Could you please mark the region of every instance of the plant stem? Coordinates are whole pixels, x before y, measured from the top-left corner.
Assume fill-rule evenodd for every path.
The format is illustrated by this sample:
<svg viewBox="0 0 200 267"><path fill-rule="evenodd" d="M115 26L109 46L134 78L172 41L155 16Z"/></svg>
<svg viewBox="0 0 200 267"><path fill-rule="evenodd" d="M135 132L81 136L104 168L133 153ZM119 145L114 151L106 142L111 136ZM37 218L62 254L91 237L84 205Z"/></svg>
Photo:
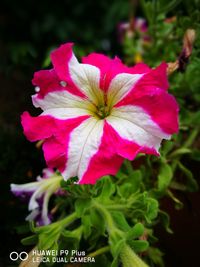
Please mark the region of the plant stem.
<svg viewBox="0 0 200 267"><path fill-rule="evenodd" d="M120 254L121 259L123 266L124 267L148 267L148 265L140 259L140 257L127 245L125 245L122 250Z"/></svg>
<svg viewBox="0 0 200 267"><path fill-rule="evenodd" d="M70 224L79 217L77 216L76 212L75 212L71 214L65 218L60 221L56 222L56 224L57 222L60 226L65 227Z"/></svg>
<svg viewBox="0 0 200 267"><path fill-rule="evenodd" d="M108 246L104 246L106 247L103 247L95 251L90 253L90 254L87 255L87 257L95 257L99 255L109 251L110 249L110 247Z"/></svg>
<svg viewBox="0 0 200 267"><path fill-rule="evenodd" d="M99 203L95 202L94 201L94 205L99 211L102 215L107 225L107 229L109 233L113 230L112 229L116 228L115 227L112 217L108 210Z"/></svg>
<svg viewBox="0 0 200 267"><path fill-rule="evenodd" d="M192 132L189 136L189 137L185 142L183 145L183 147L187 148L190 147L193 143L199 132L199 129L198 128L194 128Z"/></svg>
<svg viewBox="0 0 200 267"><path fill-rule="evenodd" d="M118 210L123 211L128 207L126 205L118 204L114 204L112 205L106 205L105 207L109 210Z"/></svg>
<svg viewBox="0 0 200 267"><path fill-rule="evenodd" d="M99 203L95 201L94 204L94 205L96 208L101 214L105 221L108 234L109 234L109 236L115 239L117 237L115 236L120 236L122 235L122 231L117 227L116 226L114 221L113 220L112 216L107 208L102 205Z"/></svg>
<svg viewBox="0 0 200 267"><path fill-rule="evenodd" d="M107 230L110 237L114 240L114 239L117 240L116 238L117 236L123 238L123 235L121 230L116 226L111 214L110 213L107 209L107 208L102 205L96 201L94 201L94 207L100 212L103 217L105 221L107 226ZM125 244L121 251L120 256L123 266L124 267L148 267L148 265L141 260L137 255L129 246ZM105 247L100 249L94 252L94 253L89 254L91 257L91 254L94 255L98 255L102 253L106 252L111 248L108 246Z"/></svg>
<svg viewBox="0 0 200 267"><path fill-rule="evenodd" d="M190 148L192 145L199 132L199 128L194 128L193 130L186 141L183 143L182 148ZM181 155L179 155L179 157L175 160L173 161L172 168L172 169L174 173L176 169L180 158L181 158ZM173 152L172 153L173 155Z"/></svg>

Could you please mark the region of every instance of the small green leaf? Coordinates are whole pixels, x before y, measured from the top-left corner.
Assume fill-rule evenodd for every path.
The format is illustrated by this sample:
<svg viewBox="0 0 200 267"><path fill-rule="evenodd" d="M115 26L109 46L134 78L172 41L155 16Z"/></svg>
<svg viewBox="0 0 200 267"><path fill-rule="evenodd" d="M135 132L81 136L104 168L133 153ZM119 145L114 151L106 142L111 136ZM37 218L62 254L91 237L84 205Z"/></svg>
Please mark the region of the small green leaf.
<svg viewBox="0 0 200 267"><path fill-rule="evenodd" d="M77 199L75 203L75 210L76 212L79 217L83 216L83 215L86 211L87 210L90 208L91 204L91 200L86 198L84 199Z"/></svg>
<svg viewBox="0 0 200 267"><path fill-rule="evenodd" d="M164 254L157 248L151 247L149 247L148 251L148 255L153 262L155 264L161 267L164 267L164 263L162 258Z"/></svg>
<svg viewBox="0 0 200 267"><path fill-rule="evenodd" d="M118 193L121 197L126 198L128 198L133 192L134 194L134 188L132 188L132 186L131 182L128 182L127 180L127 182L123 184L118 187Z"/></svg>
<svg viewBox="0 0 200 267"><path fill-rule="evenodd" d="M38 239L37 235L33 235L22 239L21 242L23 245L32 245L37 243Z"/></svg>
<svg viewBox="0 0 200 267"><path fill-rule="evenodd" d="M91 226L92 228L91 219L89 215L84 215L81 220L82 222L83 230L84 238L86 239L90 236L91 232Z"/></svg>
<svg viewBox="0 0 200 267"><path fill-rule="evenodd" d="M170 165L162 163L160 169L158 177L158 190L162 192L162 191L166 190L170 183L172 179L173 175L173 173Z"/></svg>
<svg viewBox="0 0 200 267"><path fill-rule="evenodd" d="M187 180L186 179L186 183L188 191L193 192L198 190L198 186L197 182L193 177L193 176L192 172L188 169L180 162L178 162L178 165L180 169L184 174Z"/></svg>
<svg viewBox="0 0 200 267"><path fill-rule="evenodd" d="M125 243L125 239L124 239L119 238L119 239L117 242L115 238L115 241L112 241L110 237L109 243L111 248L111 252L113 256L114 257L118 257L120 252L121 252L121 248L123 247Z"/></svg>
<svg viewBox="0 0 200 267"><path fill-rule="evenodd" d="M165 212L161 210L159 210L159 214L161 221L165 228L168 233L172 234L173 232L170 227L170 219L169 215Z"/></svg>
<svg viewBox="0 0 200 267"><path fill-rule="evenodd" d="M139 190L141 185L142 179L142 174L140 170L135 170L135 172L134 170L132 174L128 179L128 180L132 185L131 184L131 189L132 193L133 193Z"/></svg>
<svg viewBox="0 0 200 267"><path fill-rule="evenodd" d="M119 211L112 211L111 213L112 217L115 222L115 223L118 227L120 229L124 231L129 231L131 229L123 213Z"/></svg>
<svg viewBox="0 0 200 267"><path fill-rule="evenodd" d="M148 198L147 207L146 214L145 212L145 217L148 223L149 221L149 224L152 220L156 218L158 213L158 209L159 205L157 200L152 198Z"/></svg>
<svg viewBox="0 0 200 267"><path fill-rule="evenodd" d="M141 252L142 252L148 249L149 245L149 242L145 240L133 240L129 242L130 245L136 253Z"/></svg>
<svg viewBox="0 0 200 267"><path fill-rule="evenodd" d="M112 263L111 262L111 267L118 267L119 265L119 256L115 257L114 256Z"/></svg>
<svg viewBox="0 0 200 267"><path fill-rule="evenodd" d="M51 229L51 227L49 231L46 231L39 234L39 238L38 247L40 250L46 250L50 249L50 247L54 246L57 242L59 238L61 233L61 229L59 227L56 229Z"/></svg>
<svg viewBox="0 0 200 267"><path fill-rule="evenodd" d="M174 194L173 195L172 191L168 190L167 193L170 198L175 202L175 205L176 209L180 209L183 208L183 204L180 200L176 198Z"/></svg>
<svg viewBox="0 0 200 267"><path fill-rule="evenodd" d="M178 156L181 156L182 155L191 153L191 149L182 147L183 148L180 148L172 152L169 156L170 158L174 158Z"/></svg>
<svg viewBox="0 0 200 267"><path fill-rule="evenodd" d="M97 210L94 209L90 214L90 218L92 227L94 227L99 234L100 235L104 235L106 227L104 221L102 217Z"/></svg>
<svg viewBox="0 0 200 267"><path fill-rule="evenodd" d="M163 5L159 8L158 12L161 13L165 13L165 14L169 12L169 11L174 9L182 0L172 0L168 2L166 2L167 4L163 6Z"/></svg>
<svg viewBox="0 0 200 267"><path fill-rule="evenodd" d="M166 156L172 149L174 145L174 142L170 141L165 141L164 143L163 141L162 151L161 155L162 153L162 156Z"/></svg>
<svg viewBox="0 0 200 267"><path fill-rule="evenodd" d="M105 176L102 180L102 185L101 183L102 190L100 196L98 197L101 203L103 203L107 202L107 198L108 200L114 193L116 189L116 188L115 184L114 184L109 176Z"/></svg>
<svg viewBox="0 0 200 267"><path fill-rule="evenodd" d="M137 223L129 232L128 230L127 236L127 240L130 240L135 239L139 237L143 234L144 230L144 227L142 223Z"/></svg>
<svg viewBox="0 0 200 267"><path fill-rule="evenodd" d="M83 227L81 226L80 226L74 230L71 231L65 230L62 231L62 237L65 237L63 238L69 245L70 243L70 246L74 249L79 247L81 238L82 236L83 231Z"/></svg>

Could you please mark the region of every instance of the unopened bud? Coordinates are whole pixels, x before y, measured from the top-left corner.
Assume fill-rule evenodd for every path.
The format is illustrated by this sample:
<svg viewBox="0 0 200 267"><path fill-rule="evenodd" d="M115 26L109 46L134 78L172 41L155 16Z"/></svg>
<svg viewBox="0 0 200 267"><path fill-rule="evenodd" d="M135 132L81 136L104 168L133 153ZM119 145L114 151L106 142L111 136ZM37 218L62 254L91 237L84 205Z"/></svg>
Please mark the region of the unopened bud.
<svg viewBox="0 0 200 267"><path fill-rule="evenodd" d="M194 29L189 29L187 30L186 30L183 40L183 50L185 50L185 56L188 57L190 56L192 52L193 44L194 43L196 34Z"/></svg>

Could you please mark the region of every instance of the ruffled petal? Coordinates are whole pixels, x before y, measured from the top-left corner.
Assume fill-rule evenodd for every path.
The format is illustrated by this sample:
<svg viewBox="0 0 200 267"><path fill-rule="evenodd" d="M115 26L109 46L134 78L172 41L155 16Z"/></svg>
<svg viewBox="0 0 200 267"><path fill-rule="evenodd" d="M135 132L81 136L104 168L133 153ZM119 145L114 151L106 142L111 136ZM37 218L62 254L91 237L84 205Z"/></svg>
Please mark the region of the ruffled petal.
<svg viewBox="0 0 200 267"><path fill-rule="evenodd" d="M60 120L48 115L43 115L36 117L32 117L28 112L24 112L21 117L21 121L24 131L24 133L28 140L33 141L43 140L48 138L54 135L58 135L58 133L63 131L67 132L75 127L81 123L81 122L89 117L88 115L75 118L74 119Z"/></svg>
<svg viewBox="0 0 200 267"><path fill-rule="evenodd" d="M63 83L56 73L54 69L50 69L52 70L44 70L38 71L34 73L34 77L32 81L32 82L34 86L35 84L37 93L34 98L43 99L48 93L56 91L56 92L61 91L66 91L66 90L72 93L73 94L74 93L73 88L72 89L69 85L68 87L67 84Z"/></svg>
<svg viewBox="0 0 200 267"><path fill-rule="evenodd" d="M70 133L71 135L72 130L79 126L83 121L88 119L90 116L82 116L77 118L64 120L56 119L47 115L45 116L31 117L27 112L22 115L22 124L24 129L24 133L29 140L32 141L43 140L43 149L46 162L49 167L53 168L55 167L62 171L65 169L67 158L67 151L69 139Z"/></svg>

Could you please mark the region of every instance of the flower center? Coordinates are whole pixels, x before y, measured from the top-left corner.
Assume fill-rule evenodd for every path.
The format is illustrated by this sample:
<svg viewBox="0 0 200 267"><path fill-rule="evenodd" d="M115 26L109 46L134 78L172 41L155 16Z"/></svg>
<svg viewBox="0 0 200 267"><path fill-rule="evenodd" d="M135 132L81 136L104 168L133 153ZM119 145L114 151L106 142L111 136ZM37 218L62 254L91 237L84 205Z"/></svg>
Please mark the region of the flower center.
<svg viewBox="0 0 200 267"><path fill-rule="evenodd" d="M113 106L111 103L109 103L107 94L104 92L99 88L97 89L99 90L95 89L91 90L93 93L91 99L89 100L91 105L90 106L90 114L94 116L96 119L100 119L101 120L107 117L111 114ZM95 95L94 93L95 91Z"/></svg>
<svg viewBox="0 0 200 267"><path fill-rule="evenodd" d="M99 105L101 106L97 106L96 109L95 114L99 119L103 119L108 116L110 115L110 110L108 106L106 105Z"/></svg>

